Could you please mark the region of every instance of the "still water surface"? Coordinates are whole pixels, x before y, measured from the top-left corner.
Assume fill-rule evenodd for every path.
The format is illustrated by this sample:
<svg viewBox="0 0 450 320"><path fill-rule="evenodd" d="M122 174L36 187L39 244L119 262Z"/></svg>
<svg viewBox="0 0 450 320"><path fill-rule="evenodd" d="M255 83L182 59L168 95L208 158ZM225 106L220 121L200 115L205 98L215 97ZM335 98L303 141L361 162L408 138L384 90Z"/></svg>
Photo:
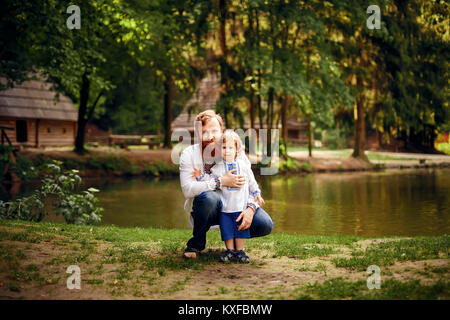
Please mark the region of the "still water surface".
<svg viewBox="0 0 450 320"><path fill-rule="evenodd" d="M431 169L409 170L404 169L381 172L365 172L314 174L299 176L276 176L257 178L266 202L264 208L271 216L275 223L274 232L284 232L311 235L334 235L339 234L373 236L402 235L408 236L423 235L437 235L449 233L450 201L450 169ZM160 180L133 179L108 182L95 180L87 181L87 186L94 186L102 190L97 195L104 210L102 225L177 228L189 228L187 213L183 211L184 197L181 190L178 179ZM50 216L44 220L61 221L61 218Z"/></svg>

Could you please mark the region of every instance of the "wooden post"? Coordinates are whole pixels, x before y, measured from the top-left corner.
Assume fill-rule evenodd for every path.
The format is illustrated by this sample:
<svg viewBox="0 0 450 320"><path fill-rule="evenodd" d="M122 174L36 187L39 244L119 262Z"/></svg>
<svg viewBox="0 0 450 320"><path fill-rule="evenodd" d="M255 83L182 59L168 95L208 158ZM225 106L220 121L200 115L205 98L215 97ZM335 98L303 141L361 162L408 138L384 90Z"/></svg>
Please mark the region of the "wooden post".
<svg viewBox="0 0 450 320"><path fill-rule="evenodd" d="M35 147L39 148L39 133L40 119L36 119L35 128Z"/></svg>

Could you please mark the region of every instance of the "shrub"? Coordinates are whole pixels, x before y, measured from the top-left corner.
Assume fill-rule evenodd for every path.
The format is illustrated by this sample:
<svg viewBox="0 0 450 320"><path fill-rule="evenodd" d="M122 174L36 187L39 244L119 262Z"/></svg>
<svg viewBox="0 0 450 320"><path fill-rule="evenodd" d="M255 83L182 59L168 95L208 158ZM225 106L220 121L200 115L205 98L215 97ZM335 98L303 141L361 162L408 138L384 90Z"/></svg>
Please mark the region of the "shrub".
<svg viewBox="0 0 450 320"><path fill-rule="evenodd" d="M22 181L25 181L37 178L39 176L39 172L38 168L34 165L33 161L26 157L22 156L17 156L16 160L15 173Z"/></svg>
<svg viewBox="0 0 450 320"><path fill-rule="evenodd" d="M77 174L77 170L61 170L62 161L55 161L46 165L46 172L42 179L40 188L35 190L30 196L6 202L0 200L0 218L21 220L40 221L48 214L43 201L52 196L57 198L51 203L57 215L62 214L68 224L92 224L100 221L103 208L97 206L98 200L93 194L99 190L91 188L79 194L75 193L75 188L81 184L81 179Z"/></svg>

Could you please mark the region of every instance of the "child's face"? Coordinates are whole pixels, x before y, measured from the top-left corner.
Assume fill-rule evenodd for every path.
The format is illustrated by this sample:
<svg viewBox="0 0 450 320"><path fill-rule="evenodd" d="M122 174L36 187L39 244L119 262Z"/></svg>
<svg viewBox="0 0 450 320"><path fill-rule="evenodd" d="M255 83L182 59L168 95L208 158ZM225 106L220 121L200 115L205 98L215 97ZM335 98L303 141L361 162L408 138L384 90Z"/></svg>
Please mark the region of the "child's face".
<svg viewBox="0 0 450 320"><path fill-rule="evenodd" d="M226 141L222 146L222 157L223 157L225 161L233 161L235 160L236 152L237 151L236 148L234 141Z"/></svg>

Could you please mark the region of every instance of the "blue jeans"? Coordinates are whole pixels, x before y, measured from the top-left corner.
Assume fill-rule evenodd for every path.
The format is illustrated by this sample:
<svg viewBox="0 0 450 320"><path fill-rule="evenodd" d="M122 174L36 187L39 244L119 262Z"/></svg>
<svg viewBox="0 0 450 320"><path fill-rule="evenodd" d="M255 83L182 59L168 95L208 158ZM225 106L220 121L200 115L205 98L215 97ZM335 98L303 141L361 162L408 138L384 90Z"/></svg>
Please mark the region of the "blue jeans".
<svg viewBox="0 0 450 320"><path fill-rule="evenodd" d="M222 205L219 194L214 191L206 191L194 198L193 207L191 214L194 220L193 237L187 242L187 246L193 248L200 250L204 250L206 243L206 233L212 225L220 225L220 217ZM255 213L250 228L250 237L259 237L269 235L273 229L274 224L267 212L265 212L260 206Z"/></svg>

